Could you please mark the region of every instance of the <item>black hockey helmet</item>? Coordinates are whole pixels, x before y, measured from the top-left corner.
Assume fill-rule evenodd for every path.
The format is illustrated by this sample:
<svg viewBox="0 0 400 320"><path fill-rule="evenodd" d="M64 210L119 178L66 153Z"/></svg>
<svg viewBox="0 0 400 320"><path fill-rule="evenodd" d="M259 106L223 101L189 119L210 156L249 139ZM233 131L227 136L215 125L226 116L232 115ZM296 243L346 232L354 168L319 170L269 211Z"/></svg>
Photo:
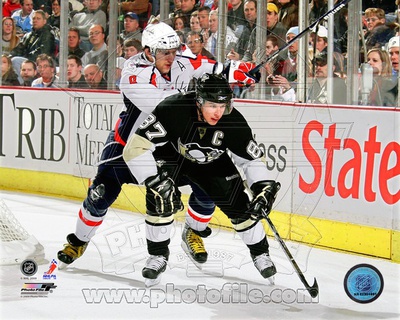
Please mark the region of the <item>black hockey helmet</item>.
<svg viewBox="0 0 400 320"><path fill-rule="evenodd" d="M223 115L229 114L232 110L232 105L231 101L233 97L233 93L226 78L220 74L213 74L205 73L197 80L196 85L196 96L197 102L201 105L203 105L205 101L209 101L217 103L226 103L226 107Z"/></svg>

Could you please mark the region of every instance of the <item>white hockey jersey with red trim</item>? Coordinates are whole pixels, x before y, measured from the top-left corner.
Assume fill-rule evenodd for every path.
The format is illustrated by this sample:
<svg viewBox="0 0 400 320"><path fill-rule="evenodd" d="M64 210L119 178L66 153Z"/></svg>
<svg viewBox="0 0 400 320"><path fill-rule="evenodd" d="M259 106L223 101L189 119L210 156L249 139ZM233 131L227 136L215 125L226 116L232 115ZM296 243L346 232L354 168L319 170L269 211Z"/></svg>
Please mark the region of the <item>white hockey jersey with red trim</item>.
<svg viewBox="0 0 400 320"><path fill-rule="evenodd" d="M200 77L203 73L210 73L221 72L217 68L222 69L222 65L215 61L201 55L197 56L187 49L181 55L177 55L168 74L161 74L155 66L146 59L143 52L134 56L125 62L120 83L120 89L123 96L125 106L119 117L119 120L115 128L116 140L124 145L131 134L136 131L137 127L158 104L162 100L169 96L180 92L184 92L188 91L191 79Z"/></svg>

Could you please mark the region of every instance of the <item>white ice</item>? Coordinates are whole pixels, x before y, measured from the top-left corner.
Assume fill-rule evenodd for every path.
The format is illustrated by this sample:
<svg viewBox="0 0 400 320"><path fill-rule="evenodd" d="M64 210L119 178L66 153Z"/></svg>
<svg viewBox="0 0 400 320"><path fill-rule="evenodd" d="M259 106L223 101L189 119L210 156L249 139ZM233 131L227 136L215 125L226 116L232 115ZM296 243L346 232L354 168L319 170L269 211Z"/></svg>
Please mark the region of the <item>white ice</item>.
<svg viewBox="0 0 400 320"><path fill-rule="evenodd" d="M278 244L273 238L269 238L270 253L278 269L274 287L260 276L253 265L246 247L232 232L214 229L211 237L204 240L210 257L201 273L187 260L180 246L181 222L177 220L170 247L171 253L169 265L161 280L160 284L152 288L145 288L141 273L146 257L143 215L119 210L111 209L102 225L83 256L64 270L56 269L53 274L57 279L43 280L43 275L65 242L65 236L75 230L76 218L80 203L78 202L12 192L0 191L0 196L27 231L35 236L45 248L45 261L39 264L38 272L29 280L21 273L19 265L1 266L1 319L194 319L394 319L400 319L399 297L400 293L400 265L386 260L315 248L288 241L287 245L303 271L308 282L312 284L314 276L318 282L320 291L319 298L311 299ZM343 284L344 278L349 269L360 263L372 264L383 274L384 288L380 297L371 303L361 304L353 301L346 295ZM21 289L24 283L53 282L57 287L46 297L21 297Z"/></svg>

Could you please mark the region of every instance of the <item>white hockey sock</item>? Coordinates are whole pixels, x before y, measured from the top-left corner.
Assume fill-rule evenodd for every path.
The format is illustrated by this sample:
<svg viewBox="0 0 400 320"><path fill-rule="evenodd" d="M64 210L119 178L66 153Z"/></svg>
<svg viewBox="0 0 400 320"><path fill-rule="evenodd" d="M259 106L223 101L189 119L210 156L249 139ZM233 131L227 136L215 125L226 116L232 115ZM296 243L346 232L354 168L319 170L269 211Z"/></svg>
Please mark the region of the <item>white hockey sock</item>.
<svg viewBox="0 0 400 320"><path fill-rule="evenodd" d="M196 211L189 205L188 204L188 209L186 213L186 222L189 226L192 229L198 231L204 231L209 223L212 217L212 214L209 214L205 215L200 213Z"/></svg>
<svg viewBox="0 0 400 320"><path fill-rule="evenodd" d="M102 223L105 216L98 217L94 216L91 215L89 211L87 211L82 205L81 207L77 221L76 227L76 231L75 233L79 240L86 242L89 242L90 240L95 234L97 230L100 226Z"/></svg>
<svg viewBox="0 0 400 320"><path fill-rule="evenodd" d="M234 225L234 229L236 230L238 234L246 245L250 245L259 243L259 242L265 238L266 234L263 226L261 222L260 221L256 222L253 220L249 219L245 221L238 225ZM252 222L255 225L251 225ZM246 227L247 224L247 229Z"/></svg>
<svg viewBox="0 0 400 320"><path fill-rule="evenodd" d="M154 242L162 242L170 239L170 236L174 220L174 216L172 215L168 217L153 216L147 215L146 218L145 230L146 232L146 238Z"/></svg>

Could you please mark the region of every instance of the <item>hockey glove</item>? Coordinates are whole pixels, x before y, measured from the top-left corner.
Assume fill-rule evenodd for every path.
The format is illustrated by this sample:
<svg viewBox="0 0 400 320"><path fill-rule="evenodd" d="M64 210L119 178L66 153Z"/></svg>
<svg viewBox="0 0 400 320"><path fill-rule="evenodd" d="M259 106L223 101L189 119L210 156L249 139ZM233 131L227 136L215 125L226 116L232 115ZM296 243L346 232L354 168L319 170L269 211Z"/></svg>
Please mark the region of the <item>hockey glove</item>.
<svg viewBox="0 0 400 320"><path fill-rule="evenodd" d="M155 202L155 213L161 216L169 216L183 209L183 204L180 199L179 191L177 191L174 182L168 175L166 172L161 172L163 173L151 177L145 180L145 184L147 191L147 195L151 195Z"/></svg>
<svg viewBox="0 0 400 320"><path fill-rule="evenodd" d="M254 199L250 204L247 212L251 214L253 218L257 219L261 219L269 214L271 210L277 194L281 186L280 183L273 180L268 180L264 181L259 181L255 183L250 187L254 195Z"/></svg>
<svg viewBox="0 0 400 320"><path fill-rule="evenodd" d="M248 86L259 82L260 78L260 73L258 73L254 76L250 75L248 72L252 70L255 66L253 63L237 61L232 60L228 60L224 65L224 69L222 73L223 73L228 80L229 83L241 83Z"/></svg>

